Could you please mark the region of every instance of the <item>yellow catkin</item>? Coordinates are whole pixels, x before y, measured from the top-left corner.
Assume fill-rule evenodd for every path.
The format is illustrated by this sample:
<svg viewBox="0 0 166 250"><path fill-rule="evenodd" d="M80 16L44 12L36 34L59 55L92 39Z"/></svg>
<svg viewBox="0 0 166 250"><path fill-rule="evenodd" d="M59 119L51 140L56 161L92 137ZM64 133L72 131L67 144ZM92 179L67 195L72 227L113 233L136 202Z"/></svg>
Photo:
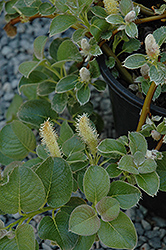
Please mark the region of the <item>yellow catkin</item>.
<svg viewBox="0 0 166 250"><path fill-rule="evenodd" d="M118 1L112 0L103 0L104 6L106 10L109 15L112 14L117 14L118 12L118 8L119 4Z"/></svg>
<svg viewBox="0 0 166 250"><path fill-rule="evenodd" d="M88 114L83 114L83 115L78 117L77 119L76 128L79 135L86 144L87 145L89 149L93 156L94 155L97 153L98 139L98 135L96 130L90 123L90 121L87 115Z"/></svg>
<svg viewBox="0 0 166 250"><path fill-rule="evenodd" d="M57 142L57 135L53 128L52 124L50 123L49 119L46 121L42 124L41 123L40 130L40 135L42 139L42 144L46 145L47 150L49 151L51 156L54 157L62 157L61 152L59 146Z"/></svg>

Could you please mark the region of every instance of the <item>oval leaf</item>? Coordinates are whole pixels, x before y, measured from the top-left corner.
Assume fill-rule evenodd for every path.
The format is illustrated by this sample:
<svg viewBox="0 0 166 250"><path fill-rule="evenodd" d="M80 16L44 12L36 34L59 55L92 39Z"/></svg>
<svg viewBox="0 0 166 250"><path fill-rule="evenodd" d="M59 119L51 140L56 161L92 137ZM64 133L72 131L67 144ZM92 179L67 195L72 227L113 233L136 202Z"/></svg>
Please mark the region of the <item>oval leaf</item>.
<svg viewBox="0 0 166 250"><path fill-rule="evenodd" d="M34 135L30 128L29 128L24 124L18 120L14 120L11 124L5 126L0 132L0 151L6 156L15 159L20 160L18 159L23 159L28 155L30 151L34 150L36 146L36 140Z"/></svg>
<svg viewBox="0 0 166 250"><path fill-rule="evenodd" d="M85 173L83 181L84 191L86 198L90 201L96 205L100 200L108 194L110 186L110 182L108 173L107 172L104 168L97 166L90 166Z"/></svg>
<svg viewBox="0 0 166 250"><path fill-rule="evenodd" d="M57 208L63 205L69 201L72 193L73 184L72 179L72 174L70 168L70 167L66 161L60 158L54 158L49 157L43 162L37 170L36 172L42 181L44 185L46 194L47 202L50 206Z"/></svg>
<svg viewBox="0 0 166 250"><path fill-rule="evenodd" d="M63 78L57 83L56 90L57 93L61 93L66 92L70 90L74 89L75 86L78 80L78 76L74 75L71 75L67 76Z"/></svg>
<svg viewBox="0 0 166 250"><path fill-rule="evenodd" d="M22 225L17 227L16 231L15 232L15 237L12 239L7 238L9 237L4 237L4 238L0 240L0 243L1 249L12 250L18 250L22 249L27 250L35 250L35 237L34 230L32 226L28 224L24 224Z"/></svg>
<svg viewBox="0 0 166 250"><path fill-rule="evenodd" d="M138 186L148 194L151 196L157 195L156 194L159 188L160 182L159 177L156 172L151 172L153 173L142 174L136 175L135 178Z"/></svg>
<svg viewBox="0 0 166 250"><path fill-rule="evenodd" d="M21 105L18 114L19 119L26 123L33 125L35 128L39 128L42 123L49 118L52 119L56 119L57 117L57 113L53 110L51 108L51 104L45 100L41 99L43 100L32 100L28 101Z"/></svg>
<svg viewBox="0 0 166 250"><path fill-rule="evenodd" d="M101 216L102 220L107 222L110 221L114 220L118 215L120 211L120 209L119 202L115 199L111 197L106 197L102 198L96 205L96 209L97 211Z"/></svg>
<svg viewBox="0 0 166 250"><path fill-rule="evenodd" d="M130 133L129 134L129 141L130 139L129 146L132 154L134 154L138 151L142 152L145 157L147 150L147 142L144 136L141 134L137 132L132 132Z"/></svg>
<svg viewBox="0 0 166 250"><path fill-rule="evenodd" d="M75 17L71 15L67 15L63 14L63 15L56 16L52 21L51 25L50 26L50 36L54 36L56 34L61 33L66 30L70 27L77 21L76 17Z"/></svg>
<svg viewBox="0 0 166 250"><path fill-rule="evenodd" d="M76 235L71 232L69 232L68 228L69 216L67 213L63 212L58 212L60 213L57 213L53 221L52 217L46 216L40 221L40 223L38 227L38 233L40 238L46 240L44 239L48 239L54 241L59 245L61 249L73 249L73 248L76 243L78 239L78 235Z"/></svg>
<svg viewBox="0 0 166 250"><path fill-rule="evenodd" d="M112 139L106 139L104 140L99 144L98 148L99 152L108 154L110 153L114 153L122 155L126 154L126 149L124 145L120 142L116 141L118 140Z"/></svg>
<svg viewBox="0 0 166 250"><path fill-rule="evenodd" d="M136 231L133 224L129 218L124 213L120 211L119 216L114 220L110 222L107 222L101 221L101 226L98 232L98 236L101 242L102 242L107 246L112 248L129 249L134 249L134 246L135 248L137 242L137 238Z"/></svg>
<svg viewBox="0 0 166 250"><path fill-rule="evenodd" d="M147 60L145 55L139 54L134 54L132 55L131 55L125 59L124 64L125 67L131 69L136 69L141 67L148 62L147 61Z"/></svg>
<svg viewBox="0 0 166 250"><path fill-rule="evenodd" d="M123 209L128 209L132 207L137 204L141 196L141 194L140 190L136 187L128 183L121 181L113 181L111 184L109 193L107 194L110 196L116 199L117 199L120 204L120 207Z"/></svg>
<svg viewBox="0 0 166 250"><path fill-rule="evenodd" d="M89 101L90 97L90 90L88 85L86 86L87 85L83 85L82 88L77 91L76 95L77 99L80 104L80 105L84 105L85 104Z"/></svg>
<svg viewBox="0 0 166 250"><path fill-rule="evenodd" d="M9 177L9 181L1 186L0 187L0 209L10 214L11 213L15 214L15 213L23 211L24 212L28 212L39 209L44 203L45 201L45 194L44 187L40 179L35 172L33 172L30 168L26 167L18 166L19 167L15 167Z"/></svg>
<svg viewBox="0 0 166 250"><path fill-rule="evenodd" d="M34 52L35 56L40 60L44 58L43 57L44 47L48 39L46 36L40 36L36 38L34 42Z"/></svg>
<svg viewBox="0 0 166 250"><path fill-rule="evenodd" d="M91 207L87 205L81 205L76 208L75 208L71 214L69 222L69 230L77 234L84 236L92 235L96 233L100 227L100 220L97 215L94 209Z"/></svg>

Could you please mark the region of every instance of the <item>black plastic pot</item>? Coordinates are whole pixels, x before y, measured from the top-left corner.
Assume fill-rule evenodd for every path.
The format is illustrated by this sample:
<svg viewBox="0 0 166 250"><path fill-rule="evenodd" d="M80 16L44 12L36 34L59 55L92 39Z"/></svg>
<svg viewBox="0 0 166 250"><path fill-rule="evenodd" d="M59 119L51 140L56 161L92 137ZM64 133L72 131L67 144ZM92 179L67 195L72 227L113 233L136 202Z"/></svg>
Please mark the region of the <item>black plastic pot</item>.
<svg viewBox="0 0 166 250"><path fill-rule="evenodd" d="M104 54L98 58L98 62L100 69L102 75L109 87L110 93L110 97L111 101L114 120L115 128L117 136L126 135L128 134L128 131L135 131L139 120L139 115L143 104L143 100L134 95L130 90L126 89L120 82L116 80L110 72L105 63L105 59ZM153 198L143 193L143 198L141 201L142 205L143 205L149 209L149 211L153 211L155 214L166 218L166 192L159 191L157 197ZM158 107L154 105L151 105L151 111L152 115L158 115L166 118L166 109ZM148 140L148 148L150 149L154 148L154 143L152 140ZM166 151L166 145L163 145L161 148L162 151Z"/></svg>

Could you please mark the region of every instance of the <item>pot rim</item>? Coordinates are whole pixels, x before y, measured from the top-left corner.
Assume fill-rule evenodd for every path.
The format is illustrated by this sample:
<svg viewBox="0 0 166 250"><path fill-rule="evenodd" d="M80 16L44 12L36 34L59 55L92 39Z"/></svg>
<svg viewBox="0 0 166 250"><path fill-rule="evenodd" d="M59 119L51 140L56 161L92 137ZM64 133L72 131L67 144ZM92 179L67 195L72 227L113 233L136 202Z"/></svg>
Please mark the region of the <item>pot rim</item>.
<svg viewBox="0 0 166 250"><path fill-rule="evenodd" d="M105 62L105 57L106 56L102 55L97 58L97 59L100 69L102 75L104 79L105 79L109 86L111 88L115 91L123 98L128 100L132 105L142 108L144 101L140 98L135 95L121 84L119 81L114 78L109 69L106 65ZM166 116L166 109L164 108L159 107L153 104L151 104L150 109L153 112L158 113L158 115L162 116Z"/></svg>

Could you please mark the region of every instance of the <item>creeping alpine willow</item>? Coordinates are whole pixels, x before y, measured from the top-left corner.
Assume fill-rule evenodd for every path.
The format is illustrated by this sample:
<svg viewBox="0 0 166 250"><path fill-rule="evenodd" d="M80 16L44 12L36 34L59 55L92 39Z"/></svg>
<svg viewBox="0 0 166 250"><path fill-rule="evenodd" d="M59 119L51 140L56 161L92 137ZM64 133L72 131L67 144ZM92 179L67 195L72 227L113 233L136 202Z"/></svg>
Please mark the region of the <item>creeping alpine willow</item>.
<svg viewBox="0 0 166 250"><path fill-rule="evenodd" d="M50 152L51 156L56 157L61 157L61 152L58 144L57 141L58 136L57 135L51 123L48 118L47 122L46 120L42 125L41 123L40 130L40 135L42 139L42 144L46 145L47 150Z"/></svg>
<svg viewBox="0 0 166 250"><path fill-rule="evenodd" d="M96 130L90 123L90 121L87 114L83 114L83 115L78 117L77 119L76 128L79 135L82 139L87 145L89 149L93 156L94 155L97 153L98 139L98 135Z"/></svg>

